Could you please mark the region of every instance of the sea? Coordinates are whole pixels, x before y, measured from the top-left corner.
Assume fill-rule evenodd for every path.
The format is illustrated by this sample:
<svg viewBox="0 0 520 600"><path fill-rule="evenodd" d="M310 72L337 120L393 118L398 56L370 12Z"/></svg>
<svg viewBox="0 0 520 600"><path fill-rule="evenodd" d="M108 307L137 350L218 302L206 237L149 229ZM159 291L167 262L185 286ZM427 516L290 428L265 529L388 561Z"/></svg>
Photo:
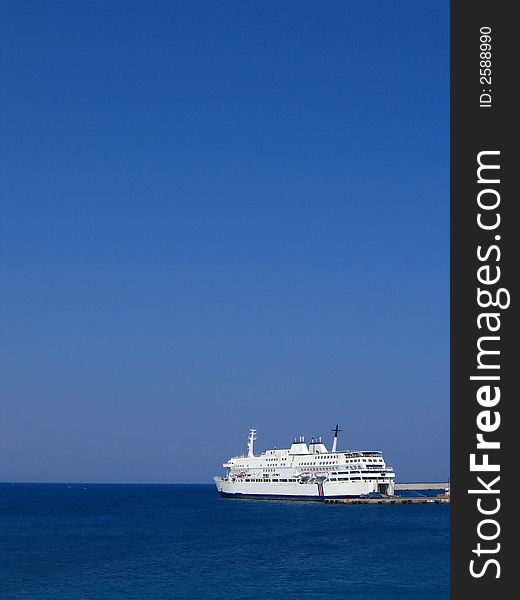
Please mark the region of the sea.
<svg viewBox="0 0 520 600"><path fill-rule="evenodd" d="M4 484L0 484L0 599L5 600L102 600L345 600L440 600L449 597L449 505L432 503L411 505L340 505L306 502L221 499L211 485Z"/></svg>

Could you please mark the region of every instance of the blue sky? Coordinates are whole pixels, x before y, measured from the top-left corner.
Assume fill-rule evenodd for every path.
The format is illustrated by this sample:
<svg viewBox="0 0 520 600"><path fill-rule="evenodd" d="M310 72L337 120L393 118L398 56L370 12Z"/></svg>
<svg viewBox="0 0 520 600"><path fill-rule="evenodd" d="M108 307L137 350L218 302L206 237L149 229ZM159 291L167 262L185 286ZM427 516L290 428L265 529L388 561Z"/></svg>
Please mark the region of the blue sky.
<svg viewBox="0 0 520 600"><path fill-rule="evenodd" d="M344 427L340 448L382 449L401 480L446 480L449 466L449 2L77 2L2 2L1 131L1 331L0 481L203 482L220 472L222 460L244 448L249 426L259 429L258 449L288 444L294 435L327 435L337 421Z"/></svg>

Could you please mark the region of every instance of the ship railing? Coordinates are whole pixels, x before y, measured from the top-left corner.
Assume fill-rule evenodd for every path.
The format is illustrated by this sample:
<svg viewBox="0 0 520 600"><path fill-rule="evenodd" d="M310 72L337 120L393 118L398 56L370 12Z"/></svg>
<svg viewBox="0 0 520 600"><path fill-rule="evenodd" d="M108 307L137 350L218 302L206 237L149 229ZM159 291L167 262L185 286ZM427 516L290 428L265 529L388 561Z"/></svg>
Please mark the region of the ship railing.
<svg viewBox="0 0 520 600"><path fill-rule="evenodd" d="M393 469L392 467L384 466L385 465L381 466L367 465L362 468L364 469L374 471L392 471Z"/></svg>

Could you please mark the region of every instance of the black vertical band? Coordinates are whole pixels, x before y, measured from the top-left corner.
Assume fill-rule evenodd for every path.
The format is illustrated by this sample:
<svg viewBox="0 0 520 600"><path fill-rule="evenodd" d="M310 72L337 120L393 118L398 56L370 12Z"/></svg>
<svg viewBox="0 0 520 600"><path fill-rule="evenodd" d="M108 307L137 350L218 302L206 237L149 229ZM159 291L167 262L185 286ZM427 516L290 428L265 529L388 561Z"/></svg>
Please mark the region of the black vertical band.
<svg viewBox="0 0 520 600"><path fill-rule="evenodd" d="M513 464L518 450L513 442L514 410L518 397L516 378L520 368L520 354L516 348L517 321L513 322L519 297L517 291L520 229L513 216L520 202L518 191L512 188L520 170L516 163L515 132L518 128L513 89L518 70L515 59L518 54L516 24L512 13L513 3L452 0L451 9L451 423L452 599L491 598L490 594L504 591L509 583L514 590L516 544L512 530L516 498L512 488L520 472ZM485 461L498 470L486 470ZM475 465L471 471L471 454Z"/></svg>

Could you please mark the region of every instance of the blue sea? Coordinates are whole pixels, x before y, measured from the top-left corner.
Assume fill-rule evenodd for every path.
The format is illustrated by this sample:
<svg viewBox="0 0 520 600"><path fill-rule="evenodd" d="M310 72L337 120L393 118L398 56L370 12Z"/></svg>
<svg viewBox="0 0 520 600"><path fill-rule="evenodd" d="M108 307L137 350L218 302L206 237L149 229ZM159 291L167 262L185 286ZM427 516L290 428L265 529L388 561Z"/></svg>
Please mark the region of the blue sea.
<svg viewBox="0 0 520 600"><path fill-rule="evenodd" d="M433 504L413 505L329 505L321 503L220 499L211 485L0 484L0 599L71 600L91 599L116 600L207 600L217 599L246 600L394 600L438 600L449 597L449 506Z"/></svg>

